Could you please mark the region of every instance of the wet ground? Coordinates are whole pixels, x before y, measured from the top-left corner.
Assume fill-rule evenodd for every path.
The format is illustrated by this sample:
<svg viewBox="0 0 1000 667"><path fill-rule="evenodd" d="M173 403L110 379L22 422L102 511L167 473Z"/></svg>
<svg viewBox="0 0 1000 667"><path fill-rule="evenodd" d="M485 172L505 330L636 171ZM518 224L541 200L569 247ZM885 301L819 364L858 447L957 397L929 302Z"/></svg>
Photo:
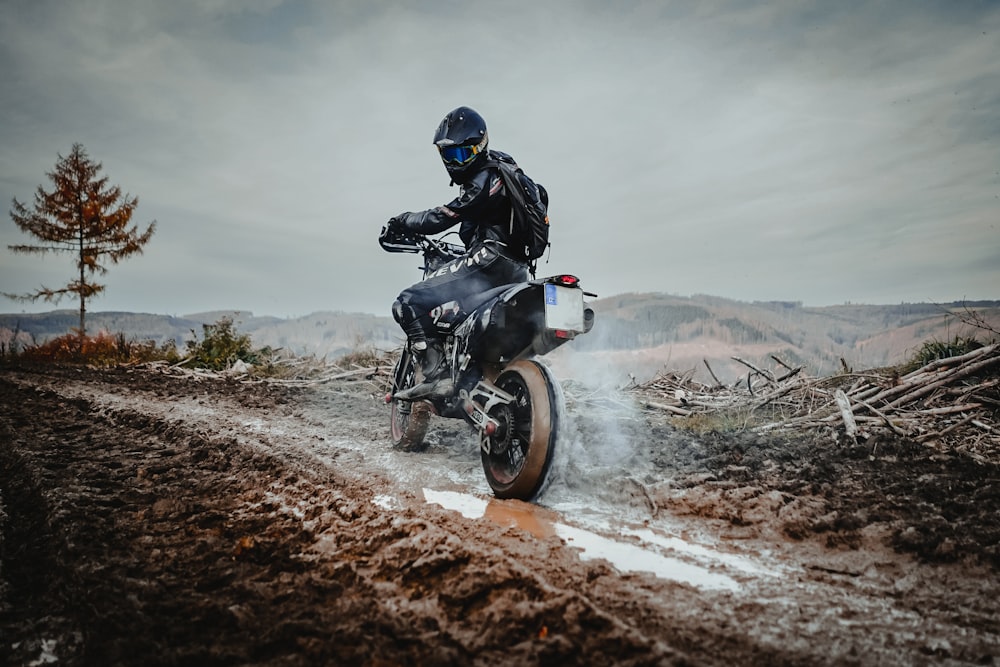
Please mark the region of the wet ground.
<svg viewBox="0 0 1000 667"><path fill-rule="evenodd" d="M695 435L623 403L621 410L590 412L569 402L569 422L551 484L536 504L491 499L472 436L462 423L434 421L427 452L396 453L386 441L387 410L370 386L360 383L293 388L134 369L2 368L0 377L0 659L11 665L619 664L1000 664L1000 470L905 441L838 444L829 432L782 439L741 432Z"/></svg>

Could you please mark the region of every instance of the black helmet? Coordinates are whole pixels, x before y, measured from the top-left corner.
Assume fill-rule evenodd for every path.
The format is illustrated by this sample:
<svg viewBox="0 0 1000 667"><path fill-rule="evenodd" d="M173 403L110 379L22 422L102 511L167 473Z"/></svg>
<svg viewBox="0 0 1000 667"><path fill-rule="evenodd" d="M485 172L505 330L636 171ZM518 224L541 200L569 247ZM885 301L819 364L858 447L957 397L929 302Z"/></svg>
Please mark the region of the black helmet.
<svg viewBox="0 0 1000 667"><path fill-rule="evenodd" d="M461 183L472 173L477 171L479 164L486 159L486 151L488 143L488 135L485 121L479 113L468 107L459 107L448 113L438 126L433 142L437 147L445 167L454 182Z"/></svg>

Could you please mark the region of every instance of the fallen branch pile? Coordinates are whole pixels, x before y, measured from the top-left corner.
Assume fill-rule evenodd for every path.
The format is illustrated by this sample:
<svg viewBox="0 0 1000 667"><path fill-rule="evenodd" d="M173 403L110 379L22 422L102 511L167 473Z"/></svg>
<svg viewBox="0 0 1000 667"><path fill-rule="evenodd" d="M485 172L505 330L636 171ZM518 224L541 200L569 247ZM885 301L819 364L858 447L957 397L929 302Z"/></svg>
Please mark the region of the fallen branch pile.
<svg viewBox="0 0 1000 667"><path fill-rule="evenodd" d="M663 373L647 383L630 387L646 407L682 416L723 412L741 412L757 431L829 428L853 440L872 437L883 432L912 439L939 450L965 455L979 462L1000 462L1000 346L994 343L956 357L937 360L902 376L892 369L862 373L849 372L825 378L810 378L772 356L782 368L781 375L733 357L751 371L734 386L706 385L692 381L692 374Z"/></svg>
<svg viewBox="0 0 1000 667"><path fill-rule="evenodd" d="M395 352L373 352L354 358L350 357L333 362L313 357L296 357L292 356L270 359L266 364L252 365L237 361L228 368L220 371L202 368L190 368L185 366L189 358L171 364L163 361L151 362L140 364L145 368L167 374L184 376L198 380L224 377L248 384L265 383L285 386L304 387L316 386L332 382L369 383L381 391L390 375L399 354Z"/></svg>
<svg viewBox="0 0 1000 667"><path fill-rule="evenodd" d="M276 375L266 376L258 379L269 383L290 386L315 386L332 382L365 382L373 384L377 388L381 388L390 376L395 360L391 355L387 354L378 358L367 358L361 364L358 360L335 362L318 361L293 363L291 360L283 365L283 370Z"/></svg>

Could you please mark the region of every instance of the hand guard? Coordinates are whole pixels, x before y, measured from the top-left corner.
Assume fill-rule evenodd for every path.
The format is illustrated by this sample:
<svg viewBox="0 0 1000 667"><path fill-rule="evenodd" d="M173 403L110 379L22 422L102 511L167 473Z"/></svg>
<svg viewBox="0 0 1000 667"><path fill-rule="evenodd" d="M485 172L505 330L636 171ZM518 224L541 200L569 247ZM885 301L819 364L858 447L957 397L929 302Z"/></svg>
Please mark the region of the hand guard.
<svg viewBox="0 0 1000 667"><path fill-rule="evenodd" d="M415 253L420 251L420 247L413 232L410 231L401 216L397 216L390 219L383 228L379 236L379 242L382 248L389 252L400 252Z"/></svg>

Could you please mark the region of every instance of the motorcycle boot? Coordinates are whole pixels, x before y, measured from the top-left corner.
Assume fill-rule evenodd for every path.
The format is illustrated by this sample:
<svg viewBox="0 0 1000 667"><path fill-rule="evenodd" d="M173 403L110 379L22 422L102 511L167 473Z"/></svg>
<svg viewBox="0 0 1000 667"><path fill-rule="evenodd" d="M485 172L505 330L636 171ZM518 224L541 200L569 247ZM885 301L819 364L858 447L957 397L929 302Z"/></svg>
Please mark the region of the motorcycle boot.
<svg viewBox="0 0 1000 667"><path fill-rule="evenodd" d="M433 399L447 397L454 390L454 382L448 375L448 367L445 358L443 346L440 341L417 340L410 344L411 350L414 356L414 361L418 364L422 378L422 382L410 388L395 394L395 398L406 401L422 399Z"/></svg>

